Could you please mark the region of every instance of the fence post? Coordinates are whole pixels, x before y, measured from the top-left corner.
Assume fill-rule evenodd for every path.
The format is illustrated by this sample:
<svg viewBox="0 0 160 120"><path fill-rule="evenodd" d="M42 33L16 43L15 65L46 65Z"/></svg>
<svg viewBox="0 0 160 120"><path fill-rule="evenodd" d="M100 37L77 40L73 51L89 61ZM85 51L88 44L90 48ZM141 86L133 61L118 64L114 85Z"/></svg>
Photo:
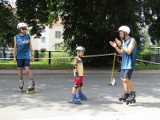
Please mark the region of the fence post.
<svg viewBox="0 0 160 120"><path fill-rule="evenodd" d="M49 58L48 61L49 66L51 63L51 51L49 51L49 55L48 58Z"/></svg>
<svg viewBox="0 0 160 120"><path fill-rule="evenodd" d="M116 54L114 54L113 65L112 66L112 70L111 77L109 81L109 84L110 86L114 78L114 72L116 59Z"/></svg>

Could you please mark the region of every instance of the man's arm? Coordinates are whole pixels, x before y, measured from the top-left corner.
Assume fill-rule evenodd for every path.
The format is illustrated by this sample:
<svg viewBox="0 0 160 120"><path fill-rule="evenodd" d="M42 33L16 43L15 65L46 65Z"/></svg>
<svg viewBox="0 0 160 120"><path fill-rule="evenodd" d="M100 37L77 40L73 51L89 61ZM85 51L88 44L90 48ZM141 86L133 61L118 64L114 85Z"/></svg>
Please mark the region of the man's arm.
<svg viewBox="0 0 160 120"><path fill-rule="evenodd" d="M33 49L32 45L31 40L29 35L29 44L31 57L30 58L32 63L34 61L33 50Z"/></svg>
<svg viewBox="0 0 160 120"><path fill-rule="evenodd" d="M33 49L31 39L29 39L29 44L31 56L33 57Z"/></svg>
<svg viewBox="0 0 160 120"><path fill-rule="evenodd" d="M122 55L122 49L120 49L117 45L115 48L117 52L121 55Z"/></svg>
<svg viewBox="0 0 160 120"><path fill-rule="evenodd" d="M14 58L13 60L15 63L16 59L16 37L14 35L14 48L13 52Z"/></svg>
<svg viewBox="0 0 160 120"><path fill-rule="evenodd" d="M136 43L135 39L132 39L127 49L127 47L123 47L122 45L122 50L129 55L131 55L132 52L134 48Z"/></svg>
<svg viewBox="0 0 160 120"><path fill-rule="evenodd" d="M122 49L119 48L115 42L109 41L110 45L115 48L116 51L120 54L122 54Z"/></svg>

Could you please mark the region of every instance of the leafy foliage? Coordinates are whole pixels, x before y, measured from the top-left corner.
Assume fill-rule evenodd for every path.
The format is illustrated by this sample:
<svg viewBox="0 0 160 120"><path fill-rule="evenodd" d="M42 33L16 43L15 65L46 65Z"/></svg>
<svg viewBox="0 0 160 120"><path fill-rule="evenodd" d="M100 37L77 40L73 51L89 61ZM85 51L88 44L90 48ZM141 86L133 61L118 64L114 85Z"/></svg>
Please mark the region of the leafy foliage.
<svg viewBox="0 0 160 120"><path fill-rule="evenodd" d="M64 38L64 42L66 46L71 52L72 55L77 45L83 45L86 49L86 54L97 54L110 53L115 52L113 48L111 48L108 42L110 40L114 40L115 37L118 37L118 33L116 32L119 26L124 25L128 25L131 29L131 36L135 37L138 42L139 38L139 28L142 28L144 26L149 25L151 26L149 32L152 38L159 38L159 30L160 24L159 26L160 14L159 9L160 2L157 0L153 1L151 0L124 0L122 1L116 0L66 0L24 0L17 0L18 11L17 12L21 20L26 22L32 27L31 34L37 34L38 37L43 29L44 29L45 25L52 24L53 20L57 20L58 14L63 20L64 28L64 32L63 36ZM93 58L86 60L86 63L93 65L100 65L100 64L104 65L104 63L110 64L114 58L108 57L106 58ZM154 42L154 39L151 41Z"/></svg>
<svg viewBox="0 0 160 120"><path fill-rule="evenodd" d="M18 21L17 19L13 14L10 9L5 7L1 2L0 5L0 42L1 46L8 46L6 45L11 46L13 45L13 37L16 33L17 32L16 30L16 26Z"/></svg>
<svg viewBox="0 0 160 120"><path fill-rule="evenodd" d="M36 34L38 38L39 37L41 36L40 32L41 33L45 27L44 23L45 24L51 23L50 19L51 20L52 18L52 20L57 17L57 14L51 14L52 10L53 12L55 8L56 8L54 4L52 4L52 1L48 0L17 0L17 15L19 16L20 20L21 21L25 22L30 26L32 26L31 32L30 30L31 35Z"/></svg>

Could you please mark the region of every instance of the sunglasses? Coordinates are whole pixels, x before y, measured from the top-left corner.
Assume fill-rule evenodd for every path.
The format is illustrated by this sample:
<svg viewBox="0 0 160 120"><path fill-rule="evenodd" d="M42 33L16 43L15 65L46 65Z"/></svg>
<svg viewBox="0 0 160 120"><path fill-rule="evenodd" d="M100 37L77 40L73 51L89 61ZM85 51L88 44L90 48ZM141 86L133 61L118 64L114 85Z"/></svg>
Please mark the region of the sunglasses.
<svg viewBox="0 0 160 120"><path fill-rule="evenodd" d="M26 28L21 28L22 30L26 30Z"/></svg>

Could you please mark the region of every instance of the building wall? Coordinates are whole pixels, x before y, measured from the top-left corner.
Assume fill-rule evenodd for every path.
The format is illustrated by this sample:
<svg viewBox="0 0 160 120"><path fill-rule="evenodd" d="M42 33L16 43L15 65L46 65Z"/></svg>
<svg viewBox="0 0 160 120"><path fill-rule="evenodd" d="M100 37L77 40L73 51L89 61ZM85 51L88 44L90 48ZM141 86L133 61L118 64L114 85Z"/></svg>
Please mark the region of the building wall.
<svg viewBox="0 0 160 120"><path fill-rule="evenodd" d="M57 46L55 45L63 42L62 33L63 35L63 25L61 24L56 24L51 28L50 29L47 25L45 29L41 34L43 35L39 38L33 38L36 36L31 36L32 45L34 50L42 50L40 49L44 48L48 51L52 51L56 50ZM59 38L58 39L56 34L58 31L58 34L59 32L61 33L60 38ZM59 37L59 33L58 35L58 37Z"/></svg>
<svg viewBox="0 0 160 120"><path fill-rule="evenodd" d="M64 41L62 36L63 32L63 26L61 25L54 25L52 29L49 30L49 50L52 51L56 50L57 46L57 44L62 43ZM57 32L58 34L60 32L60 36L59 34L56 35Z"/></svg>

